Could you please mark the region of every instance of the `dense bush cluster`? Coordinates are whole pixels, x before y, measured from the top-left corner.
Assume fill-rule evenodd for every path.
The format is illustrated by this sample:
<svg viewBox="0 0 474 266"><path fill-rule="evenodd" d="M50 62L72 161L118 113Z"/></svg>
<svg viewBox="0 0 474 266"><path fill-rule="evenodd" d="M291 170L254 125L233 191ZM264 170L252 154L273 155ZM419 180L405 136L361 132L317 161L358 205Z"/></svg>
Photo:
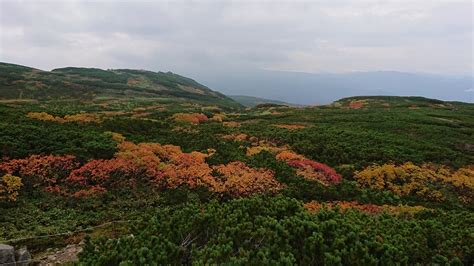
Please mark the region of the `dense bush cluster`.
<svg viewBox="0 0 474 266"><path fill-rule="evenodd" d="M162 145L158 143L141 143L137 144L127 141L121 136L117 134L111 134L114 139L120 141L118 145L118 151L112 159L90 160L81 166L74 156L43 156L33 155L27 158L10 160L0 163L0 172L8 175L15 174L21 176L28 188L40 187L49 192L54 192L64 195L71 195L77 197L89 196L103 193L109 190L124 188L134 188L137 183L143 183L160 188L174 189L184 186L191 188L204 187L213 192L222 193L233 196L246 196L258 193L275 193L283 187L275 178L272 171L265 169L253 169L239 161L213 166L208 165L205 159L210 155L195 151L188 153L182 152L180 147L172 145Z"/></svg>
<svg viewBox="0 0 474 266"><path fill-rule="evenodd" d="M283 197L269 198L258 197L231 201L226 203L211 202L205 205L188 204L179 208L165 208L134 226L132 234L113 240L105 238L89 241L80 257L82 264L106 265L181 264L238 264L269 265L274 264L327 265L340 264L344 265L409 264L451 263L455 265L467 264L473 260L472 237L469 227L474 221L472 213L455 214L450 212L434 214L430 217L416 215L414 219L406 220L397 216L367 214L356 211L347 211L343 213L329 210L322 210L313 214L306 211L298 201Z"/></svg>

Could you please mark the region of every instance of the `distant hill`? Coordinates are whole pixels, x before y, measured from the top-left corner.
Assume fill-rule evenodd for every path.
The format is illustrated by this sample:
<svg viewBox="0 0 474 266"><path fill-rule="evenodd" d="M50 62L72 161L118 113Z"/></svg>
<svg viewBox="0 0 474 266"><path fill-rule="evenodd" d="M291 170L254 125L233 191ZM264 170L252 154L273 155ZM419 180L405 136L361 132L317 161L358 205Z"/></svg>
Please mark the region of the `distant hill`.
<svg viewBox="0 0 474 266"><path fill-rule="evenodd" d="M143 70L118 69L110 70L105 70L94 68L80 68L72 67L60 68L50 71L46 71L18 65L5 63L0 63L0 99L90 99L107 97L166 98L199 102L229 107L241 107L241 105L230 98L203 85L191 79L169 72L155 72Z"/></svg>
<svg viewBox="0 0 474 266"><path fill-rule="evenodd" d="M274 104L292 106L300 106L298 105L289 103L282 101L274 100L263 98L250 96L238 95L227 95L235 101L247 107L254 107L261 104Z"/></svg>

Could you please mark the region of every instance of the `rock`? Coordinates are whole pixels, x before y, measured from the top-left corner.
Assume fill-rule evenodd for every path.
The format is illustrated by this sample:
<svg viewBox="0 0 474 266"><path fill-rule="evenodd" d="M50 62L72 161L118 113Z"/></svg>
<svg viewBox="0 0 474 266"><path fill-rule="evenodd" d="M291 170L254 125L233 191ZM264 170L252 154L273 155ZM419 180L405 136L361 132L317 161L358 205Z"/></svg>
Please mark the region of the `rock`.
<svg viewBox="0 0 474 266"><path fill-rule="evenodd" d="M15 266L15 254L14 247L8 245L2 244L0 244L0 265L5 266Z"/></svg>
<svg viewBox="0 0 474 266"><path fill-rule="evenodd" d="M27 249L28 248L24 247L19 249L15 252L16 261L16 265L19 266L27 266L31 261L31 255Z"/></svg>

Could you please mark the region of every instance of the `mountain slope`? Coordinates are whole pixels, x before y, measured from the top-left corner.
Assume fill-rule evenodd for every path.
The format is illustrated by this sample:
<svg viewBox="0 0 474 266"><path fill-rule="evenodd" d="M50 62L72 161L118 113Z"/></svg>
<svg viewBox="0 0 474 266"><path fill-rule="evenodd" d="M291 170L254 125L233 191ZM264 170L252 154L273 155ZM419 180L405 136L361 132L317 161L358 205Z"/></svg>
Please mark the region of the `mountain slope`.
<svg viewBox="0 0 474 266"><path fill-rule="evenodd" d="M51 71L44 71L19 65L0 63L0 98L7 99L93 99L99 97L136 97L159 98L170 98L178 100L187 100L230 107L241 107L241 105L228 97L209 88L191 79L169 72L156 72L141 70L120 69L112 70L105 70L94 68L82 68L70 67L55 69Z"/></svg>

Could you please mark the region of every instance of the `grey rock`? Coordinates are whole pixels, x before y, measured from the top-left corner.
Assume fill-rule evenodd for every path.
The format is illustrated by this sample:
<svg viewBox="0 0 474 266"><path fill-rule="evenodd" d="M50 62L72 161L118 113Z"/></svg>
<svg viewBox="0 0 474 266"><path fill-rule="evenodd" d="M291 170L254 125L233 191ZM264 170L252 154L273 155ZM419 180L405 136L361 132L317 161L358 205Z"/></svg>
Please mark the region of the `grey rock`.
<svg viewBox="0 0 474 266"><path fill-rule="evenodd" d="M14 247L12 246L7 245L3 244L0 244L0 265L5 266L15 266L15 254Z"/></svg>
<svg viewBox="0 0 474 266"><path fill-rule="evenodd" d="M24 247L19 249L15 252L15 255L17 263L16 265L19 266L28 266L31 261L31 255L27 249L28 248Z"/></svg>

